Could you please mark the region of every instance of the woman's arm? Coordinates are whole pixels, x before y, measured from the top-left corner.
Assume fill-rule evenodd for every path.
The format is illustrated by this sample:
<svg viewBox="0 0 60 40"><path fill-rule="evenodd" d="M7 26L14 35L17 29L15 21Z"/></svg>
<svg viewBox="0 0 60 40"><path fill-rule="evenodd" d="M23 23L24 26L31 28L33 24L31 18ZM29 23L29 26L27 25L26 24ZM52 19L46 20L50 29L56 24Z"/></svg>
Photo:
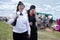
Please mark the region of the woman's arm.
<svg viewBox="0 0 60 40"><path fill-rule="evenodd" d="M28 18L27 16L26 25L28 32L28 37L30 38L31 33L31 29L29 23Z"/></svg>
<svg viewBox="0 0 60 40"><path fill-rule="evenodd" d="M7 23L10 24L12 24L14 21L14 19L9 19Z"/></svg>
<svg viewBox="0 0 60 40"><path fill-rule="evenodd" d="M26 25L28 32L29 37L31 34L31 30L28 17L28 14L27 13L25 14L27 19L26 21Z"/></svg>
<svg viewBox="0 0 60 40"><path fill-rule="evenodd" d="M27 23L26 23L28 31L28 35L30 35L31 29L28 21L27 19Z"/></svg>
<svg viewBox="0 0 60 40"><path fill-rule="evenodd" d="M29 22L29 25L32 26L34 24L31 22Z"/></svg>
<svg viewBox="0 0 60 40"><path fill-rule="evenodd" d="M13 23L16 18L17 20L17 18L16 14L12 14L11 18L7 20L9 21L6 23L11 24Z"/></svg>

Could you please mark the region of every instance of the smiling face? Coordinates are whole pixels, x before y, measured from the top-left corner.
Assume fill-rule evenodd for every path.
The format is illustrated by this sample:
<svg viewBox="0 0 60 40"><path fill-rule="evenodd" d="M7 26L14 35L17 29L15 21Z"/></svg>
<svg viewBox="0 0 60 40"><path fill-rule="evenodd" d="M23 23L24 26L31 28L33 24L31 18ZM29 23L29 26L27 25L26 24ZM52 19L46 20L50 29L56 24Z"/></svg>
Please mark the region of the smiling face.
<svg viewBox="0 0 60 40"><path fill-rule="evenodd" d="M24 5L20 5L19 4L18 9L22 11L24 9Z"/></svg>

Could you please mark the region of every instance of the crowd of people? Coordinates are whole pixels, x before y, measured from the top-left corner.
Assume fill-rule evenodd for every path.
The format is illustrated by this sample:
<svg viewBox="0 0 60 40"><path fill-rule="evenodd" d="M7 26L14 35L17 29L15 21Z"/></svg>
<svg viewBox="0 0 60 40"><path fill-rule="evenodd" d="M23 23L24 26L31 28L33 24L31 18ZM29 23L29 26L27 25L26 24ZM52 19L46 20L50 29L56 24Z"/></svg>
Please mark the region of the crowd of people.
<svg viewBox="0 0 60 40"><path fill-rule="evenodd" d="M53 20L53 16L49 16L42 15L38 16L38 18L37 23L38 29L45 29L47 31L51 32L55 31L60 32L60 19L58 19L55 21Z"/></svg>
<svg viewBox="0 0 60 40"><path fill-rule="evenodd" d="M46 27L50 28L53 22L53 16L49 16L48 14L48 16L44 15L39 15L37 20L37 24L38 28L46 28Z"/></svg>

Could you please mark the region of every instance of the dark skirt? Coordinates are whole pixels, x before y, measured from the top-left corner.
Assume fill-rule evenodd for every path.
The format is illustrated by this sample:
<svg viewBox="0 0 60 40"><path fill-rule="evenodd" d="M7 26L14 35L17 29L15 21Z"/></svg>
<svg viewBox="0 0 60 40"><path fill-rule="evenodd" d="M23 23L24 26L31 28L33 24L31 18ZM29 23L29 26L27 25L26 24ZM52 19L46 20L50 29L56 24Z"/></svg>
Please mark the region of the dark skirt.
<svg viewBox="0 0 60 40"><path fill-rule="evenodd" d="M37 37L37 27L31 27L31 36L30 40L38 40Z"/></svg>
<svg viewBox="0 0 60 40"><path fill-rule="evenodd" d="M17 33L13 32L13 40L28 40L28 36L27 38L28 34L27 32L21 33Z"/></svg>

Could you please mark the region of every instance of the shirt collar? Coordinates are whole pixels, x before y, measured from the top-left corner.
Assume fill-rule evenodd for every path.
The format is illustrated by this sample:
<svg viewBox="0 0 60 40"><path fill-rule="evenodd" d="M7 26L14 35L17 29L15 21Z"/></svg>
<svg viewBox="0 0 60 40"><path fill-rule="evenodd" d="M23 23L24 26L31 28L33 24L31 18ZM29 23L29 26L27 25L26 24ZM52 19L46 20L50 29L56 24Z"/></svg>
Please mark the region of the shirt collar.
<svg viewBox="0 0 60 40"><path fill-rule="evenodd" d="M26 13L26 11L24 9L22 13L24 16ZM19 16L21 12L18 11L17 13Z"/></svg>

